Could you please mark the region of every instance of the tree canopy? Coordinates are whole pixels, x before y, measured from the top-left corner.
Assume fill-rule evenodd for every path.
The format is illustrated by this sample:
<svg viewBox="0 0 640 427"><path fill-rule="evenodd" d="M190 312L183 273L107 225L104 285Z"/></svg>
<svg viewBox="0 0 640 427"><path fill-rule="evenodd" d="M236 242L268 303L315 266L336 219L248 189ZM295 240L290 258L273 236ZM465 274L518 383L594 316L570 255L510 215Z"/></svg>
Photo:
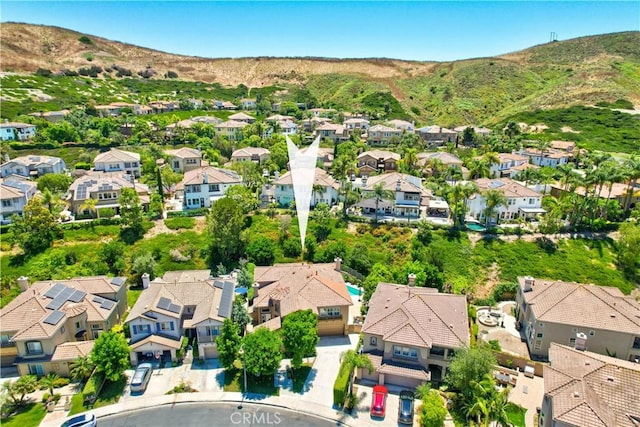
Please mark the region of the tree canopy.
<svg viewBox="0 0 640 427"><path fill-rule="evenodd" d="M238 357L241 342L241 338L239 334L240 330L237 324L230 319L226 318L224 321L221 333L216 339L216 343L218 351L218 357L222 366L226 369L229 369L233 367L235 361Z"/></svg>
<svg viewBox="0 0 640 427"><path fill-rule="evenodd" d="M91 355L91 361L95 364L97 372L103 372L107 380L114 381L120 379L130 364L129 357L130 351L127 340L122 332L115 328L110 331L101 333L96 340Z"/></svg>
<svg viewBox="0 0 640 427"><path fill-rule="evenodd" d="M447 383L454 389L460 391L464 397L472 397L473 392L469 386L472 382L480 382L485 376L491 372L496 363L496 358L488 347L475 347L473 348L462 348L456 351L447 372L446 379Z"/></svg>
<svg viewBox="0 0 640 427"><path fill-rule="evenodd" d="M60 237L62 233L60 227L53 214L44 206L40 197L33 197L27 203L24 209L22 216L14 216L12 220L15 239L18 245L22 248L26 255L34 255L43 251L50 247L54 240Z"/></svg>
<svg viewBox="0 0 640 427"><path fill-rule="evenodd" d="M247 335L243 338L243 362L247 371L255 376L273 375L279 367L283 356L281 351L282 341L278 332L270 330L264 327L258 327L254 332Z"/></svg>
<svg viewBox="0 0 640 427"><path fill-rule="evenodd" d="M227 263L238 259L242 254L244 247L244 240L242 233L244 226L244 217L241 205L235 200L229 197L224 197L219 199L213 204L207 217L207 228L209 233L210 249L210 264L215 265L221 262Z"/></svg>
<svg viewBox="0 0 640 427"><path fill-rule="evenodd" d="M285 349L291 356L291 361L293 368L297 368L302 365L303 357L311 354L315 351L315 347L319 340L317 329L317 315L310 310L300 310L287 315L282 322L281 332Z"/></svg>

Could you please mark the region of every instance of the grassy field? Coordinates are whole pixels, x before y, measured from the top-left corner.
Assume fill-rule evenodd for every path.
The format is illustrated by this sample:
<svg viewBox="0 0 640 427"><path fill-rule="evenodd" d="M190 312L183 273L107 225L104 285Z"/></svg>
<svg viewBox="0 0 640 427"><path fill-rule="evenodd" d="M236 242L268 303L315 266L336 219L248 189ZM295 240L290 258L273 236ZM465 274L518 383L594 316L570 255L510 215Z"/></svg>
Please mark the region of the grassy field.
<svg viewBox="0 0 640 427"><path fill-rule="evenodd" d="M46 407L41 403L29 403L15 415L1 420L2 427L34 427L38 426L46 414Z"/></svg>
<svg viewBox="0 0 640 427"><path fill-rule="evenodd" d="M280 389L274 386L274 380L273 376L255 377L251 374L247 374L247 392L267 395L278 396ZM244 387L243 369L232 369L230 370L225 370L223 391L227 392L242 392Z"/></svg>
<svg viewBox="0 0 640 427"><path fill-rule="evenodd" d="M526 427L525 420L525 415L527 410L526 409L515 404L509 404L506 411L509 419L510 423L512 423L514 427Z"/></svg>

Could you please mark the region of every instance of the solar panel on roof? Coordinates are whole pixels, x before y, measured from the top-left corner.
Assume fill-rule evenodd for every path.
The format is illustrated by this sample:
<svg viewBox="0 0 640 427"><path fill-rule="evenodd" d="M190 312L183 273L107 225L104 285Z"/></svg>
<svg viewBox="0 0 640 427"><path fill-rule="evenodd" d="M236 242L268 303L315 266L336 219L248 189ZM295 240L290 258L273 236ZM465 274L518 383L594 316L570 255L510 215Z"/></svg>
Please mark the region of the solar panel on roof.
<svg viewBox="0 0 640 427"><path fill-rule="evenodd" d="M44 293L44 297L45 296L49 298L54 298L66 287L62 284L60 283L56 283Z"/></svg>
<svg viewBox="0 0 640 427"><path fill-rule="evenodd" d="M224 282L224 286L222 290L221 300L218 311L218 315L221 317L228 318L231 316L234 294L235 287L234 283L230 282Z"/></svg>
<svg viewBox="0 0 640 427"><path fill-rule="evenodd" d="M65 315L65 313L57 310L55 310L49 314L44 320L44 324L45 323L52 325L56 325Z"/></svg>
<svg viewBox="0 0 640 427"><path fill-rule="evenodd" d="M57 297L64 298L65 301L67 301L75 291L73 288L70 288L65 286L65 288Z"/></svg>
<svg viewBox="0 0 640 427"><path fill-rule="evenodd" d="M181 309L181 306L176 304L173 304L173 303L169 305L168 310L169 311L176 313L179 313Z"/></svg>
<svg viewBox="0 0 640 427"><path fill-rule="evenodd" d="M48 303L46 306L47 309L57 310L58 309L63 305L65 304L67 300L66 297L62 298L60 294L58 296Z"/></svg>
<svg viewBox="0 0 640 427"><path fill-rule="evenodd" d="M68 300L76 303L82 301L86 294L86 292L79 290L75 290L72 295L68 298Z"/></svg>
<svg viewBox="0 0 640 427"><path fill-rule="evenodd" d="M490 182L488 186L491 188L498 188L504 185L504 184L502 181L498 180L494 180Z"/></svg>
<svg viewBox="0 0 640 427"><path fill-rule="evenodd" d="M161 297L158 302L156 307L167 311L171 303L171 300L167 298L163 297Z"/></svg>
<svg viewBox="0 0 640 427"><path fill-rule="evenodd" d="M100 306L100 308L110 310L115 306L115 302L110 300L104 299Z"/></svg>
<svg viewBox="0 0 640 427"><path fill-rule="evenodd" d="M125 279L121 277L114 277L111 282L111 284L118 286L122 286L125 282Z"/></svg>
<svg viewBox="0 0 640 427"><path fill-rule="evenodd" d="M224 285L224 282L216 280L214 282L214 287L222 289Z"/></svg>
<svg viewBox="0 0 640 427"><path fill-rule="evenodd" d="M104 300L104 298L97 296L95 297L94 297L92 301L99 304L103 304L102 303Z"/></svg>

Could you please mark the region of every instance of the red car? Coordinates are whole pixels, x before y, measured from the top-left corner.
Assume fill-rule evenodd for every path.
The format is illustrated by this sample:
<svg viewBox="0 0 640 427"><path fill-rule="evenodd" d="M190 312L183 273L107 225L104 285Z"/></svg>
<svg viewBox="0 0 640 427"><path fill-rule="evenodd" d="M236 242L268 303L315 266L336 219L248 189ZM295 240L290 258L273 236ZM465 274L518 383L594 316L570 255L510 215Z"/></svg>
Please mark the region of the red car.
<svg viewBox="0 0 640 427"><path fill-rule="evenodd" d="M373 389L371 406L370 415L373 417L385 417L386 403L388 392L387 388L382 385L376 385Z"/></svg>

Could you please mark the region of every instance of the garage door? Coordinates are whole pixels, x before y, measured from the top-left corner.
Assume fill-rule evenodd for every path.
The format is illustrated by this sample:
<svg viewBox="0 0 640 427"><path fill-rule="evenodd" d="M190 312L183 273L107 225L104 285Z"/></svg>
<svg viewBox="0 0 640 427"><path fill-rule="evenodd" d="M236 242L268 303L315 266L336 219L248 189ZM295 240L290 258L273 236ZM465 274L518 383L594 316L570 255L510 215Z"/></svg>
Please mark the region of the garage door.
<svg viewBox="0 0 640 427"><path fill-rule="evenodd" d="M13 364L16 357L16 355L2 355L0 359L0 366L4 368L5 367L13 367Z"/></svg>
<svg viewBox="0 0 640 427"><path fill-rule="evenodd" d="M211 359L216 358L218 357L217 348L218 347L209 346L211 347L205 347L204 352L204 358L207 359Z"/></svg>
<svg viewBox="0 0 640 427"><path fill-rule="evenodd" d="M415 388L422 383L421 381L416 379L403 377L398 375L392 375L386 374L384 380L385 384L400 386L405 387L411 389Z"/></svg>
<svg viewBox="0 0 640 427"><path fill-rule="evenodd" d="M319 336L344 335L344 324L341 322L323 322L318 324L318 332Z"/></svg>

